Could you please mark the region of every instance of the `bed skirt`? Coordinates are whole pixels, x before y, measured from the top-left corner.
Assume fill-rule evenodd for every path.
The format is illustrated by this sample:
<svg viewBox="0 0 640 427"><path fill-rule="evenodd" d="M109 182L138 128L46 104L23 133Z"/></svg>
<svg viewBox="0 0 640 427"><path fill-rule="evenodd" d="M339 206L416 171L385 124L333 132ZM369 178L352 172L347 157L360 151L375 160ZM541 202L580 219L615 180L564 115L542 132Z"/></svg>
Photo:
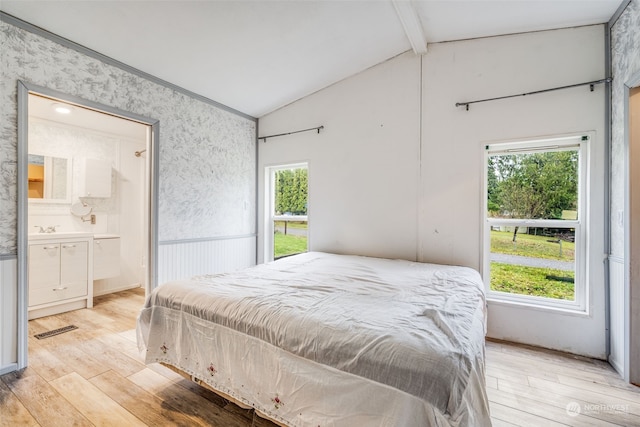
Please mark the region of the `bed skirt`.
<svg viewBox="0 0 640 427"><path fill-rule="evenodd" d="M145 343L145 363L157 362L169 365L206 385L215 392L245 408L253 408L261 416L283 426L334 427L433 426L479 426L490 425L485 418L472 419L474 412L465 411L458 414L444 414L427 402L398 389L301 358L258 339L219 325L215 325L183 312L158 306L142 311L138 325L138 343ZM484 395L484 377L469 378L469 386L464 393L465 407L486 404L480 397ZM156 332L150 335L144 332L150 323L156 324ZM472 370L474 375L483 375L485 366L479 366ZM481 410L477 414L489 414Z"/></svg>

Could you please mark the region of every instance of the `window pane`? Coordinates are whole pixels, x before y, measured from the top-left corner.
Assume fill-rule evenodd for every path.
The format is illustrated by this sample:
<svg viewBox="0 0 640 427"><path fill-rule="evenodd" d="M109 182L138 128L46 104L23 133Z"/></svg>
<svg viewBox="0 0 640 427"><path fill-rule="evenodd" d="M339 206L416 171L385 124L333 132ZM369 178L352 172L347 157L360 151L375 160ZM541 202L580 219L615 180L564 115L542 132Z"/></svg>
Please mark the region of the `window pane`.
<svg viewBox="0 0 640 427"><path fill-rule="evenodd" d="M555 219L574 220L578 219L578 167L579 155L577 150L572 149L564 151L553 151L511 154L496 154L488 156L487 175L487 218L542 219Z"/></svg>
<svg viewBox="0 0 640 427"><path fill-rule="evenodd" d="M274 223L274 260L286 256L306 252L308 247L307 242L308 226L307 221L279 221L277 219ZM295 217L290 218L295 220Z"/></svg>
<svg viewBox="0 0 640 427"><path fill-rule="evenodd" d="M275 201L274 205L275 215L307 215L308 177L307 168L297 168L293 169L286 169L275 171Z"/></svg>
<svg viewBox="0 0 640 427"><path fill-rule="evenodd" d="M490 290L495 291L565 300L575 300L575 230L568 228L543 228L503 226L498 228L494 226L491 230L490 243Z"/></svg>
<svg viewBox="0 0 640 427"><path fill-rule="evenodd" d="M307 213L308 199L308 171L306 166L288 169L275 170L275 178L273 214L275 217L273 225L274 236L273 243L273 258L277 259L286 256L308 251L307 237L308 231Z"/></svg>

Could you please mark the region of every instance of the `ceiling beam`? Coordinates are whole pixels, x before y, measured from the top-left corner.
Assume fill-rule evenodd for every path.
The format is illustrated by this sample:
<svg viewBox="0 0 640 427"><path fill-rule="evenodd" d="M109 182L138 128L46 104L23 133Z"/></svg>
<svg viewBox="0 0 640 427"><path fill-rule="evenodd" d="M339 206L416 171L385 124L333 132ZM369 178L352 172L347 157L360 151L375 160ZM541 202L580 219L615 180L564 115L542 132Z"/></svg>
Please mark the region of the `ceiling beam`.
<svg viewBox="0 0 640 427"><path fill-rule="evenodd" d="M391 0L407 37L408 38L414 52L419 55L427 53L427 45L426 40L419 16L412 0Z"/></svg>

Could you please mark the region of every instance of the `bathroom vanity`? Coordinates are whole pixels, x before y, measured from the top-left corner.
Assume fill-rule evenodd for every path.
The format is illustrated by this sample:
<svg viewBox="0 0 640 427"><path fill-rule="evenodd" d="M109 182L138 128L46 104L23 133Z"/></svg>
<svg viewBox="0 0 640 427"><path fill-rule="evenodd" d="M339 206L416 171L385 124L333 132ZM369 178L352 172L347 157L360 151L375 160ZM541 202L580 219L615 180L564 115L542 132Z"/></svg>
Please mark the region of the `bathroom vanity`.
<svg viewBox="0 0 640 427"><path fill-rule="evenodd" d="M93 240L93 280L98 280L113 277L120 275L120 237L112 234L95 234Z"/></svg>
<svg viewBox="0 0 640 427"><path fill-rule="evenodd" d="M29 297L29 319L41 317L86 307L93 307L93 280L116 276L120 273L120 238L114 235L96 235L94 240L94 233L78 232L56 232L54 233L39 233L29 235L28 271Z"/></svg>

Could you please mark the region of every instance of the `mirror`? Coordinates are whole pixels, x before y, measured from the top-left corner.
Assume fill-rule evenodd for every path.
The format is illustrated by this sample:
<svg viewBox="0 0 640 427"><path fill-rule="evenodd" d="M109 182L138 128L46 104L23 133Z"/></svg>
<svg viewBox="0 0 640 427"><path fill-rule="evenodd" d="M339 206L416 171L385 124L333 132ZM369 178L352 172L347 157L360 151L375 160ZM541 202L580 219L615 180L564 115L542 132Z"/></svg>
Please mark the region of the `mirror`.
<svg viewBox="0 0 640 427"><path fill-rule="evenodd" d="M70 211L74 216L82 218L87 215L91 214L93 208L84 202L80 201L75 203L71 205Z"/></svg>
<svg viewBox="0 0 640 427"><path fill-rule="evenodd" d="M28 156L28 197L30 202L63 203L69 203L71 196L71 159L62 157L54 157L31 153Z"/></svg>

